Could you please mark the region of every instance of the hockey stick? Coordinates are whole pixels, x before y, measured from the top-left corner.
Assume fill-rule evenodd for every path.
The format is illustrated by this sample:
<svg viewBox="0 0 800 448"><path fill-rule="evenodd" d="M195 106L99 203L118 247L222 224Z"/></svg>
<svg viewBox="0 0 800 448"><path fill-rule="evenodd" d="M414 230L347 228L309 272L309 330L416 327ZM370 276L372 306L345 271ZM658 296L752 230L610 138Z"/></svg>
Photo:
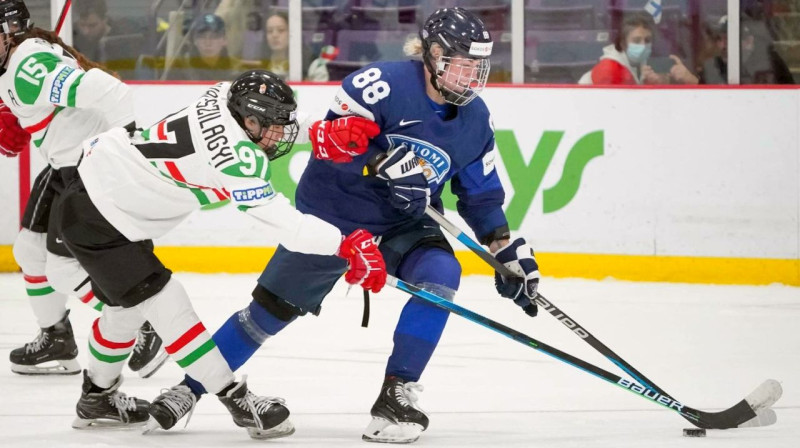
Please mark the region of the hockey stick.
<svg viewBox="0 0 800 448"><path fill-rule="evenodd" d="M71 6L72 0L66 0L59 16L55 30L56 35L60 34L61 29Z"/></svg>
<svg viewBox="0 0 800 448"><path fill-rule="evenodd" d="M695 419L681 413L689 421L699 427L720 429L737 427L756 417L759 409L767 408L773 404L780 398L782 391L779 383L774 380L767 380L745 399L732 408L713 418ZM573 332L626 373L632 377L645 388L644 393L655 393L659 396L668 398L674 401L671 396L618 355L541 294L536 294L536 303L547 311ZM498 261L481 246L431 206L427 206L426 214L433 219L449 233L455 237L503 276L516 276L508 268ZM703 421L708 421L711 426L703 426ZM760 426L757 421L750 424Z"/></svg>
<svg viewBox="0 0 800 448"><path fill-rule="evenodd" d="M749 426L766 426L775 423L776 416L773 410L768 408L775 402L768 399L781 389L779 383L774 380L767 380L744 399L732 407L719 412L707 412L698 410L682 404L668 395L651 389L636 382L621 377L533 338L418 287L405 282L389 274L386 284L411 294L449 312L458 315L516 341L618 386L663 407L676 412L698 427L712 429L724 429Z"/></svg>

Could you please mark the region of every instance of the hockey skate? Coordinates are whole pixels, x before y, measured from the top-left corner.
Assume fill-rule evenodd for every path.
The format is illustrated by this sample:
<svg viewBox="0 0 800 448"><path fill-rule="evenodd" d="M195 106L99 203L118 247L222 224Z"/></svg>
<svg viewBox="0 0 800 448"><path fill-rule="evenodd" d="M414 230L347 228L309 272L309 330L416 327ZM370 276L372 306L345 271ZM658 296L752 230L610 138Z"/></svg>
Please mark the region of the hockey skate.
<svg viewBox="0 0 800 448"><path fill-rule="evenodd" d="M72 375L80 372L80 365L76 359L78 352L69 318L69 310L62 319L51 327L42 328L38 336L31 342L27 343L22 347L13 350L10 354L11 370L16 373L27 375Z"/></svg>
<svg viewBox="0 0 800 448"><path fill-rule="evenodd" d="M152 418L148 423L144 432L146 434L151 432L156 429L170 430L180 420L186 415L186 420L184 427L188 424L196 404L201 396L195 395L187 385L183 382L169 389L163 389L161 393L150 405L148 411Z"/></svg>
<svg viewBox="0 0 800 448"><path fill-rule="evenodd" d="M145 423L150 418L147 410L149 405L147 401L133 397L129 397L117 390L122 383L121 375L112 386L98 392L91 391L95 388L89 377L88 371L84 370L84 377L81 396L76 406L77 417L73 422L72 427L76 429L86 429L92 427L124 427L139 426Z"/></svg>
<svg viewBox="0 0 800 448"><path fill-rule="evenodd" d="M169 355L161 348L162 341L149 322L145 322L137 333L136 342L128 362L128 367L142 378L148 378L154 374L165 362Z"/></svg>
<svg viewBox="0 0 800 448"><path fill-rule="evenodd" d="M219 399L229 411L236 425L245 428L252 439L269 439L289 436L296 430L288 418L290 413L283 399L275 397L263 397L257 396L247 389L245 375L241 381Z"/></svg>
<svg viewBox="0 0 800 448"><path fill-rule="evenodd" d="M427 414L417 405L418 399L414 391L423 391L422 385L414 382L405 382L398 377L390 376L385 379L379 396L371 410L372 420L361 436L364 441L388 443L411 443L417 440L422 432L428 427L429 421Z"/></svg>

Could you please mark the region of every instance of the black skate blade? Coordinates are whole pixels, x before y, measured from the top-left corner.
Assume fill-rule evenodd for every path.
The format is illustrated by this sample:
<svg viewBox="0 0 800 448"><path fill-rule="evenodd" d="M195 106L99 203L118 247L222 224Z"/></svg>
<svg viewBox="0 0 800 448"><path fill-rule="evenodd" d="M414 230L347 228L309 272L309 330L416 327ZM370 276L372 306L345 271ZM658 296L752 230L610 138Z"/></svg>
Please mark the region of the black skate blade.
<svg viewBox="0 0 800 448"><path fill-rule="evenodd" d="M141 368L137 373L139 377L145 379L150 377L156 373L165 363L170 356L162 349L161 349L154 359Z"/></svg>
<svg viewBox="0 0 800 448"><path fill-rule="evenodd" d="M75 358L70 360L65 360L49 361L35 365L24 365L11 363L11 371L16 374L32 376L55 375L75 375L81 372L81 366Z"/></svg>
<svg viewBox="0 0 800 448"><path fill-rule="evenodd" d="M142 435L147 435L156 433L160 431L168 431L174 427L177 423L177 422L168 428L167 428L160 422L158 420L155 416L151 415L151 418L146 422L142 431Z"/></svg>
<svg viewBox="0 0 800 448"><path fill-rule="evenodd" d="M295 428L291 422L287 419L281 423L267 430L249 427L247 429L248 434L252 439L261 440L280 438L289 436L295 433Z"/></svg>
<svg viewBox="0 0 800 448"><path fill-rule="evenodd" d="M107 419L85 419L78 417L76 417L72 424L72 428L80 430L98 430L119 429L123 430L140 428L148 422L146 421L125 423L117 420Z"/></svg>
<svg viewBox="0 0 800 448"><path fill-rule="evenodd" d="M424 430L422 426L416 423L396 423L381 417L373 417L371 422L362 434L362 440L369 442L401 444L409 444L417 441Z"/></svg>

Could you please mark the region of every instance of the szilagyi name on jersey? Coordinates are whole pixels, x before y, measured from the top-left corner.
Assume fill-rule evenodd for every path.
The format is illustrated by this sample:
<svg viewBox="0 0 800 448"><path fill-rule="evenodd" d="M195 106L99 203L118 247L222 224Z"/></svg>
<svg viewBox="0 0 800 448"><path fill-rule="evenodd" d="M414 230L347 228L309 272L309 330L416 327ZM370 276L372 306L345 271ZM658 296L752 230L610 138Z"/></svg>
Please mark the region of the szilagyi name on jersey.
<svg viewBox="0 0 800 448"><path fill-rule="evenodd" d="M235 157L229 144L229 140L226 134L226 128L220 111L219 98L219 88L216 86L208 90L198 102L195 109L197 115L198 121L206 148L211 154L211 160L215 168L219 168L227 163L235 161Z"/></svg>

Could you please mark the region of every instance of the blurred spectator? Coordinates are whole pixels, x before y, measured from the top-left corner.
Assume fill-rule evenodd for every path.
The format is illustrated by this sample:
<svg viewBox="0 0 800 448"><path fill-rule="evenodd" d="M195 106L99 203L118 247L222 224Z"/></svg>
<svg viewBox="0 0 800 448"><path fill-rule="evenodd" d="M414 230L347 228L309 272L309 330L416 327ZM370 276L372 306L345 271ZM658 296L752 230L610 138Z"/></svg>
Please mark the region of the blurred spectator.
<svg viewBox="0 0 800 448"><path fill-rule="evenodd" d="M98 61L102 60L100 53L100 41L103 37L116 34L112 22L107 15L107 5L105 0L80 0L74 4L73 14L77 18L73 35L73 46L82 53L89 59Z"/></svg>
<svg viewBox="0 0 800 448"><path fill-rule="evenodd" d="M330 81L330 77L327 65L328 62L334 60L338 56L339 52L338 48L332 45L327 45L322 48L319 57L314 60L309 64L306 77L306 81L325 82Z"/></svg>
<svg viewBox="0 0 800 448"><path fill-rule="evenodd" d="M208 81L233 79L239 73L240 65L238 61L228 55L224 21L214 14L205 14L194 22L189 31L191 38L191 47L186 58L177 58L167 75L167 79L174 80L201 80Z"/></svg>
<svg viewBox="0 0 800 448"><path fill-rule="evenodd" d="M286 14L282 12L274 12L266 18L264 29L264 36L266 44L262 46L261 52L257 58L244 61L244 64L249 68L259 68L271 71L280 77L286 79L289 73L289 27L288 18ZM304 76L308 65L305 61L309 61L317 55L311 55L309 49L304 46L302 51L303 57Z"/></svg>
<svg viewBox="0 0 800 448"><path fill-rule="evenodd" d="M258 11L252 11L246 15L245 29L242 38L243 42L241 56L242 60L256 60L261 57L265 43L265 33L263 30L263 17Z"/></svg>
<svg viewBox="0 0 800 448"><path fill-rule="evenodd" d="M258 24L256 25L260 31L263 23L259 13L261 6L262 0L220 0L215 12L227 25L226 33L227 41L227 48L230 55L236 57L244 59L259 59L261 52L261 46L263 43L263 32L259 32L261 40L257 42L256 54L245 56L245 52L253 49L248 49L249 42L245 41L246 37L251 29L251 15L254 13L258 15Z"/></svg>
<svg viewBox="0 0 800 448"><path fill-rule="evenodd" d="M593 84L597 85L618 84L630 85L639 84L697 84L700 80L688 70L677 55L669 55L674 64L668 74L658 74L647 63L652 51L652 44L655 25L651 15L643 13L631 15L622 22L622 29L618 32L614 43L603 48L603 53L598 64L590 71L581 77L578 84Z"/></svg>
<svg viewBox="0 0 800 448"><path fill-rule="evenodd" d="M786 64L775 49L771 39L766 31L759 33L754 32L754 27L760 24L743 18L740 30L740 84L793 84L794 80ZM728 74L727 16L723 16L711 31L711 39L714 44L715 55L704 62L700 73L702 84L727 84Z"/></svg>
<svg viewBox="0 0 800 448"><path fill-rule="evenodd" d="M267 17L265 28L265 35L267 44L265 47L265 53L262 59L264 68L285 79L288 75L289 69L289 30L288 17L283 13L274 13Z"/></svg>

